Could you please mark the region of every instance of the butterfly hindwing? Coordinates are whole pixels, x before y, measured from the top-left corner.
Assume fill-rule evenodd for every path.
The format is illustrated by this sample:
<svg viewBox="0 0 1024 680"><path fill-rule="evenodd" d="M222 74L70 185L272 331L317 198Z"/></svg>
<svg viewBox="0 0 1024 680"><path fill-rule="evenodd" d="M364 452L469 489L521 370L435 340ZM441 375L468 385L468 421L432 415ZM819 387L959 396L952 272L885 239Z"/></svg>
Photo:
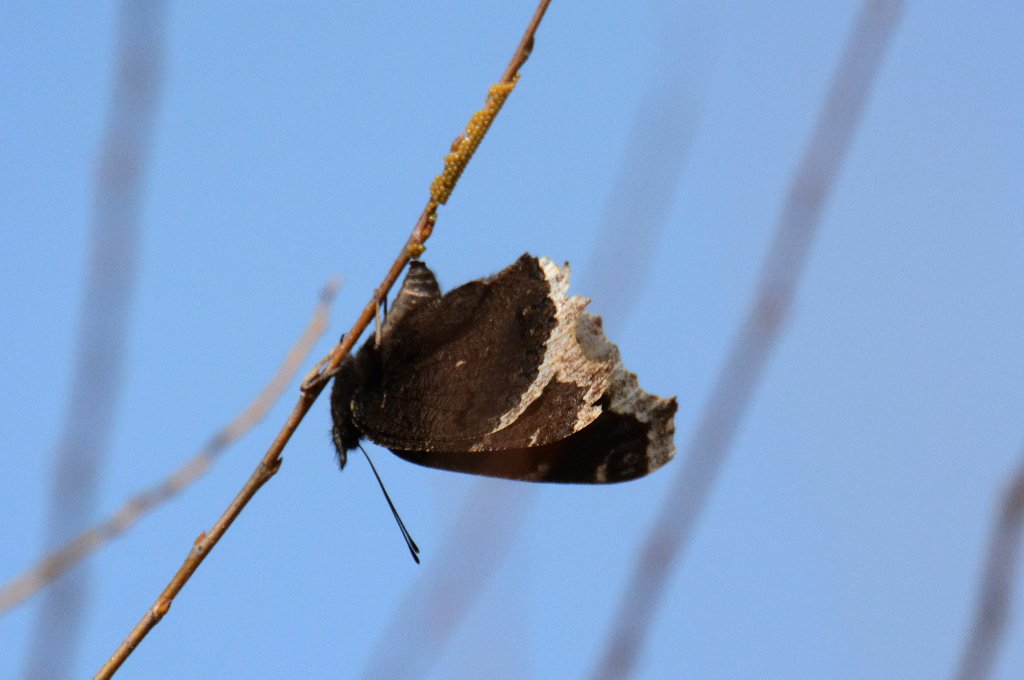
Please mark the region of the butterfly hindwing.
<svg viewBox="0 0 1024 680"><path fill-rule="evenodd" d="M497 450L451 451L393 451L402 458L421 465L473 474L529 481L564 483L613 483L631 480L646 475L668 462L674 455L674 415L678 407L675 398L665 399L647 393L640 388L636 375L628 371L621 362L617 347L604 337L599 317L585 314L579 325L578 333L589 356L596 358L612 358L614 369L600 403L601 415L589 425L563 438L538 446ZM546 400L546 391L530 408L542 412L560 407L556 400Z"/></svg>

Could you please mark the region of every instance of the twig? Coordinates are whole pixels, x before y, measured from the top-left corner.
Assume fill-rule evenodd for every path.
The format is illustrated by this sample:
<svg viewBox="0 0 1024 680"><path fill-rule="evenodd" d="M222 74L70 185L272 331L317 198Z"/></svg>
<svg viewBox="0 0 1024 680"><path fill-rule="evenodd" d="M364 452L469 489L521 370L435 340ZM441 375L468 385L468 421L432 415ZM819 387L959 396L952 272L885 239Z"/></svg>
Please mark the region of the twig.
<svg viewBox="0 0 1024 680"><path fill-rule="evenodd" d="M1000 647L1005 637L1006 627L1009 620L1010 599L1015 578L1024 527L1024 465L1020 465L1005 492L991 541L979 590L974 621L954 680L983 680L991 676Z"/></svg>
<svg viewBox="0 0 1024 680"><path fill-rule="evenodd" d="M374 317L377 306L388 293L409 260L423 252L425 242L431 234L439 204L431 198L413 228L409 238L384 278L350 330L336 347L304 380L297 403L276 437L245 484L210 530L199 535L182 565L161 594L98 672L95 678L110 678L169 609L174 599L254 495L280 468L282 450L337 368ZM520 67L525 63L533 43L533 36L551 0L541 0L520 44L498 86L513 83ZM493 107L493 93L484 109Z"/></svg>
<svg viewBox="0 0 1024 680"><path fill-rule="evenodd" d="M414 583L406 589L358 677L373 680L400 678L407 680L429 676L439 657L443 655L459 626L501 565L523 526L522 520L535 497L532 489L508 484L504 480L482 479L475 483L444 540L436 550L437 557L422 567ZM458 562L452 557L470 554L467 545L473 546L472 558L465 563ZM458 568L459 563L471 565L467 568Z"/></svg>
<svg viewBox="0 0 1024 680"><path fill-rule="evenodd" d="M165 479L127 501L114 514L80 534L66 545L47 555L0 589L0 615L23 602L67 570L109 541L128 530L144 515L175 496L202 476L225 449L263 419L270 408L280 397L327 326L331 304L337 292L339 282L333 278L321 291L319 302L307 326L290 350L275 374L262 390L233 420L212 436L202 449Z"/></svg>
<svg viewBox="0 0 1024 680"><path fill-rule="evenodd" d="M634 566L632 577L621 602L602 656L593 671L593 677L622 679L631 676L673 567L684 552L763 371L789 316L798 283L826 201L845 158L884 54L902 12L901 0L866 0L850 36L810 142L797 169L766 260L761 271L756 297L733 343L665 503Z"/></svg>
<svg viewBox="0 0 1024 680"><path fill-rule="evenodd" d="M161 88L164 35L164 3L160 0L120 3L114 81L97 163L91 219L88 271L75 341L75 357L61 431L55 447L53 474L46 513L46 550L62 544L75 535L94 517L99 478L108 448L121 389L126 344L139 259L139 227L144 175ZM26 656L26 677L37 678L69 677L79 643L88 599L89 571L84 566L67 574L46 592L34 621Z"/></svg>

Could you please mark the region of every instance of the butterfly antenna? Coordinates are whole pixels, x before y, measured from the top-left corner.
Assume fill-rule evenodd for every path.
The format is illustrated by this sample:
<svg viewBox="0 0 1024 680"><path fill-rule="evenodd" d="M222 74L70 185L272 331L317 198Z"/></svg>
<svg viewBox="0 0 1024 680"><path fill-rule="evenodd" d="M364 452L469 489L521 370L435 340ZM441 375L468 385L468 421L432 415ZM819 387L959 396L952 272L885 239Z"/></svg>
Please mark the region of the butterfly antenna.
<svg viewBox="0 0 1024 680"><path fill-rule="evenodd" d="M371 459L366 451L360 443L359 448L363 453L373 472L376 478L384 496L389 506L406 542L414 561L418 564L420 563L419 554L420 550L408 531L396 509Z"/></svg>

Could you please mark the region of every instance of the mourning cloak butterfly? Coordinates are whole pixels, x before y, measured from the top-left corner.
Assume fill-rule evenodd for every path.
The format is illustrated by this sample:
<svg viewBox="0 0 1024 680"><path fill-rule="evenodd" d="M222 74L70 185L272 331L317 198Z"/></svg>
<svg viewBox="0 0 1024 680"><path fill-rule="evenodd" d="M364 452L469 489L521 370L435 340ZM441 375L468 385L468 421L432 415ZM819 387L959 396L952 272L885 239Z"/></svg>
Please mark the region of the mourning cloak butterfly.
<svg viewBox="0 0 1024 680"><path fill-rule="evenodd" d="M672 458L676 401L647 394L621 362L618 348L603 335L601 318L583 311L589 300L568 295L569 268L527 254L491 278L470 282L442 296L434 274L422 262L414 261L379 334L341 364L332 391L333 436L341 467L364 436L411 462L452 471L531 481L573 483L610 483L635 479L660 467Z"/></svg>

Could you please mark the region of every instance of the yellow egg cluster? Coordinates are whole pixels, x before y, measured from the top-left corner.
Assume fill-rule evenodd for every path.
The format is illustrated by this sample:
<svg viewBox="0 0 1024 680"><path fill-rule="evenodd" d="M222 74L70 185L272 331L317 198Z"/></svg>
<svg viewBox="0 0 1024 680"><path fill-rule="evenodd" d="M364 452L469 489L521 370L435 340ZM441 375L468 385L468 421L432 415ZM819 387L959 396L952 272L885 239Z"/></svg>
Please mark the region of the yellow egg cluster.
<svg viewBox="0 0 1024 680"><path fill-rule="evenodd" d="M443 173L435 178L431 185L431 199L434 203L443 204L447 201L465 167L476 150L497 114L519 79L519 74L516 74L511 82L494 84L489 89L489 94L484 108L474 113L464 131L453 144L451 153L445 156Z"/></svg>

